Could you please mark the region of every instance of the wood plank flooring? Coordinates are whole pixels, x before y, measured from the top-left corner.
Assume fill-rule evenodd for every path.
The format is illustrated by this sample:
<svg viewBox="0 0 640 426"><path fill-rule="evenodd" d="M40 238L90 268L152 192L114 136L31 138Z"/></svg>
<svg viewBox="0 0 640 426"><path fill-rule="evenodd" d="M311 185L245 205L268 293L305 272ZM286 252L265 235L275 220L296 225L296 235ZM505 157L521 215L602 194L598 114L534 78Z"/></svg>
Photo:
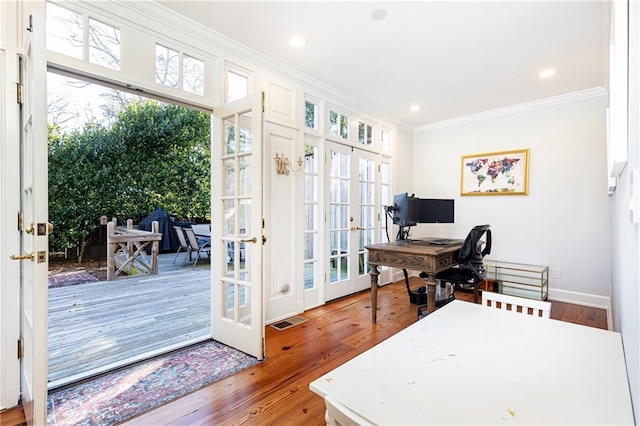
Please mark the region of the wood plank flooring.
<svg viewBox="0 0 640 426"><path fill-rule="evenodd" d="M53 389L121 366L203 340L210 336L210 268L205 259L193 270L190 263L183 267L181 258L173 265L174 254L159 255L159 275L125 277L109 282L103 281L49 289L49 329L48 354L49 388Z"/></svg>
<svg viewBox="0 0 640 426"><path fill-rule="evenodd" d="M370 295L369 290L303 313L310 321L283 331L279 331L266 327L267 360L259 365L151 411L125 423L129 425L232 425L248 424L271 425L302 424L307 425L324 425L324 400L307 389L310 382L399 331L417 320L416 307L408 303L408 297L402 282L379 289L379 306L378 321L376 325L371 324ZM581 319L592 316L605 321L590 321L591 325L606 329L606 311L573 305L553 303L551 317L562 320L566 314L571 321L580 323ZM458 294L459 299L472 300L472 295ZM418 286L420 281L413 281L413 286ZM403 362L400 360L389 360L389 362Z"/></svg>
<svg viewBox="0 0 640 426"><path fill-rule="evenodd" d="M266 326L267 359L263 363L199 390L128 421L125 425L224 425L237 424L284 425L291 424L324 425L324 401L307 388L310 382L392 335L417 320L416 307L410 304L403 283L380 287L377 325L371 324L370 292L366 291L306 312L302 314L309 321L281 332ZM602 310L552 301L551 318L607 329L606 312ZM25 420L21 409L14 409L0 414L0 426L16 426ZM458 299L471 300L473 295L457 293ZM414 278L411 285L417 287L421 282Z"/></svg>

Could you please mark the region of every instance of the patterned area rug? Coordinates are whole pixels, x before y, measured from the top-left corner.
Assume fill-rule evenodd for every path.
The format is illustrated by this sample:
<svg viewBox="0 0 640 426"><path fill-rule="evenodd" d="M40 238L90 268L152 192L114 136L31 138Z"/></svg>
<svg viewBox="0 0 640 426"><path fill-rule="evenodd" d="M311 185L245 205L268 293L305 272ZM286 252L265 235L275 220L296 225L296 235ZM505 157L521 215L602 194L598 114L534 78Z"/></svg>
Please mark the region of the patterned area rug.
<svg viewBox="0 0 640 426"><path fill-rule="evenodd" d="M209 341L204 343L187 348L125 368L90 381L58 391L50 392L48 399L48 425L111 425L125 420L216 381L259 363L257 359L215 341Z"/></svg>

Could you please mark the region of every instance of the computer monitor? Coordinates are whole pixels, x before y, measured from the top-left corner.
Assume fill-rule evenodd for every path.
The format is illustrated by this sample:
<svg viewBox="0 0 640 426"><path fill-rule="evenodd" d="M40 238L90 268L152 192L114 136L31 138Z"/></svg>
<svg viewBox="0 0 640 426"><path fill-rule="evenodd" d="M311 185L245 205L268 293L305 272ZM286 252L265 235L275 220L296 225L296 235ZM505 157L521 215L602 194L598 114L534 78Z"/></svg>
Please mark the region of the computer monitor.
<svg viewBox="0 0 640 426"><path fill-rule="evenodd" d="M392 214L393 223L401 227L408 227L416 225L420 212L419 200L413 195L409 195L405 193L394 195L393 203Z"/></svg>
<svg viewBox="0 0 640 426"><path fill-rule="evenodd" d="M419 199L419 211L417 219L417 223L454 223L454 199Z"/></svg>
<svg viewBox="0 0 640 426"><path fill-rule="evenodd" d="M389 207L387 211L391 211L393 223L400 227L396 241L407 241L410 227L415 226L419 223L454 223L454 199L422 199L418 198L413 194L402 193L394 196L393 205Z"/></svg>

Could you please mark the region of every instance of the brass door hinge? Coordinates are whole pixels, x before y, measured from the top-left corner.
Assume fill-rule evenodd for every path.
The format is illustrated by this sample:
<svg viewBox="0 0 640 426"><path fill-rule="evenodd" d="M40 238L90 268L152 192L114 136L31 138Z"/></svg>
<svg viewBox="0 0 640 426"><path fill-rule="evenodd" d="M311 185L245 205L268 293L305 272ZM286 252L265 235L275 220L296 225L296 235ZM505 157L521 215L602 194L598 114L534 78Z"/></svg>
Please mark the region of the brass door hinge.
<svg viewBox="0 0 640 426"><path fill-rule="evenodd" d="M23 105L23 86L21 83L17 83L17 103L21 105L22 103Z"/></svg>
<svg viewBox="0 0 640 426"><path fill-rule="evenodd" d="M19 339L17 343L18 343L17 348L17 353L18 359L22 359L24 354L24 344L22 339Z"/></svg>
<svg viewBox="0 0 640 426"><path fill-rule="evenodd" d="M24 229L24 216L23 212L18 212L17 221L18 232L19 231L23 231Z"/></svg>

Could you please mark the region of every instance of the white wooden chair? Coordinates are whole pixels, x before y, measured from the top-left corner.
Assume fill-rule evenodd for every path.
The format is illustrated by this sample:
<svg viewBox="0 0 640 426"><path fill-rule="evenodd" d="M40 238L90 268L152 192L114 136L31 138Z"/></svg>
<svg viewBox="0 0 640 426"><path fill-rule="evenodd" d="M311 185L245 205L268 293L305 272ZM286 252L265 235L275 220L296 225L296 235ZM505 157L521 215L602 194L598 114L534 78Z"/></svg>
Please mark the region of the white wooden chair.
<svg viewBox="0 0 640 426"><path fill-rule="evenodd" d="M367 421L341 404L328 395L325 398L326 411L325 414L325 421L328 426L344 426L367 425L372 423Z"/></svg>
<svg viewBox="0 0 640 426"><path fill-rule="evenodd" d="M494 308L510 311L516 313L520 313L548 319L550 318L551 304L550 302L536 300L518 297L497 293L486 291L482 291L482 301L483 305Z"/></svg>

